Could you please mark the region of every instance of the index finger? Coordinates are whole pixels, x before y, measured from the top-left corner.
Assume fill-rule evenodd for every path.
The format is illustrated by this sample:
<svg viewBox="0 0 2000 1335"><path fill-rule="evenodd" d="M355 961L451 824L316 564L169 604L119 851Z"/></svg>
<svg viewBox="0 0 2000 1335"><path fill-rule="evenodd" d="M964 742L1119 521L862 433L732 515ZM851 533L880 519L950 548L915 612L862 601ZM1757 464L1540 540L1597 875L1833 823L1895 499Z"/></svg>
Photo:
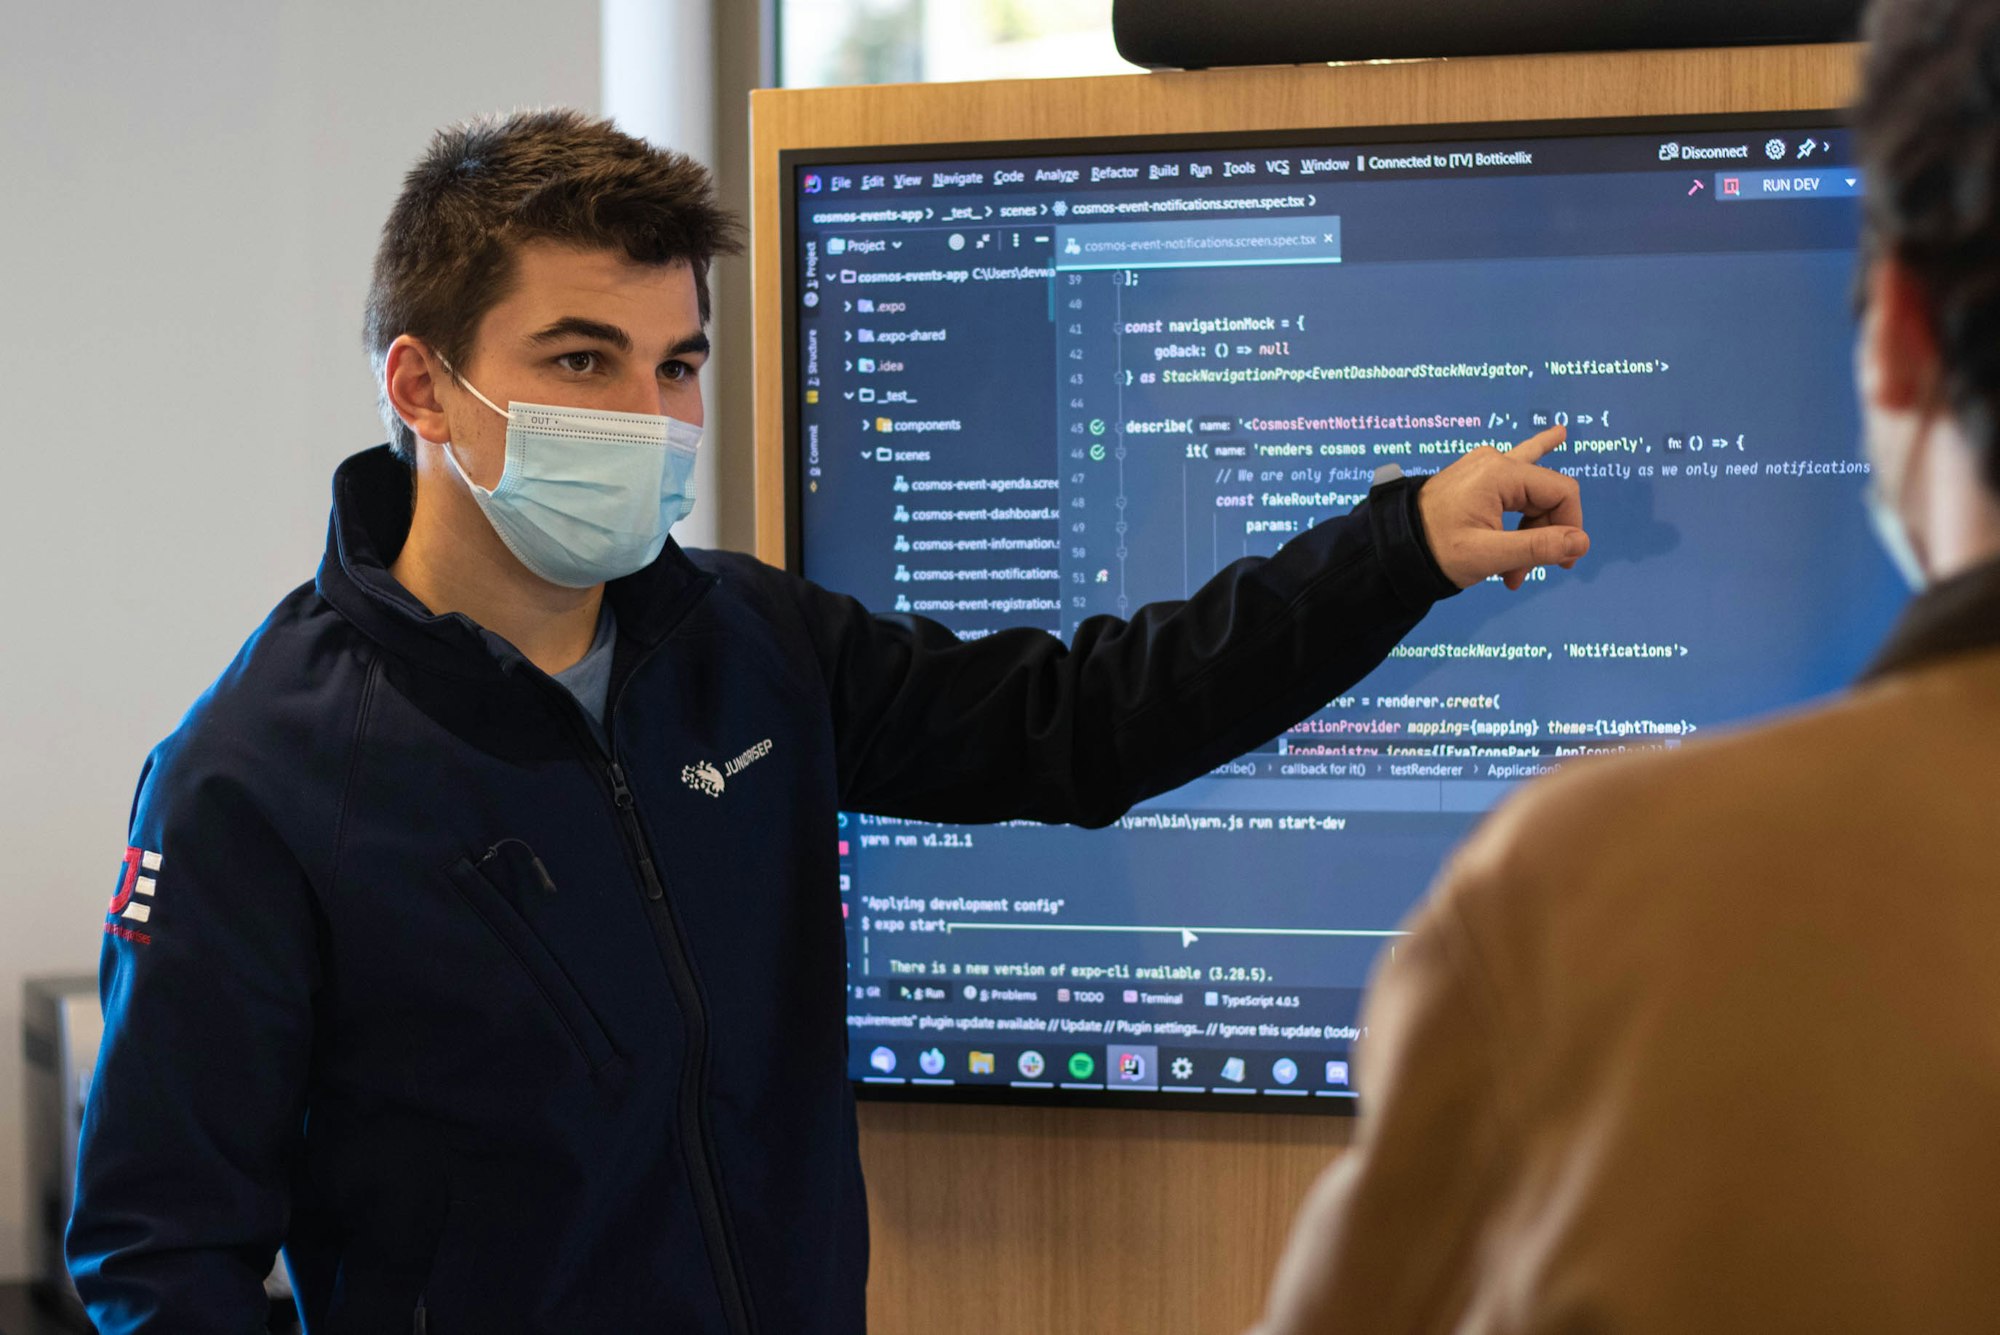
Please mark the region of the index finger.
<svg viewBox="0 0 2000 1335"><path fill-rule="evenodd" d="M1557 425L1549 428L1515 446L1507 452L1507 456L1532 464L1538 461L1547 453L1564 443L1566 439L1566 426Z"/></svg>

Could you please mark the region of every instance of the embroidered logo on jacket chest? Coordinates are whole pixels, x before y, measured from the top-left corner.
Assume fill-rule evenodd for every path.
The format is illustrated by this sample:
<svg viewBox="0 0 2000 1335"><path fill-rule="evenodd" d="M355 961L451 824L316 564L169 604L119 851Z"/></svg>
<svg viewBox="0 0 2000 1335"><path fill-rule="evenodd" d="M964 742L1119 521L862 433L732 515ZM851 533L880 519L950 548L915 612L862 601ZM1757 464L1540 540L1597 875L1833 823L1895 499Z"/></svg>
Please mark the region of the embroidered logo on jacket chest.
<svg viewBox="0 0 2000 1335"><path fill-rule="evenodd" d="M719 767L710 761L702 760L684 766L681 775L684 782L696 791L714 798L722 796L728 780L771 752L773 744L770 738L759 741Z"/></svg>

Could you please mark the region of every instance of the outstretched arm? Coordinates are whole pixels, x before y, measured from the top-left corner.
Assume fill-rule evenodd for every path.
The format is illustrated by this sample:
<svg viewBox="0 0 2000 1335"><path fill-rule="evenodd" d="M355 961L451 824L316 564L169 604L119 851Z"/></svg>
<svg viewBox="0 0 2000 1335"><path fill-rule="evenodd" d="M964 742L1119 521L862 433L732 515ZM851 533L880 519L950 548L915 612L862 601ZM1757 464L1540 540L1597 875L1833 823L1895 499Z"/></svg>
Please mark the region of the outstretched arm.
<svg viewBox="0 0 2000 1335"><path fill-rule="evenodd" d="M1558 430L1507 453L1479 450L1429 479L1404 479L1377 487L1355 510L1294 537L1274 557L1243 559L1222 570L1186 601L1148 604L1127 620L1101 616L1085 622L1069 645L1043 632L1019 628L967 643L923 617L872 615L854 601L799 582L795 595L818 654L835 721L843 802L848 809L942 821L985 822L1021 818L1095 826L1107 824L1139 800L1179 785L1276 735L1368 674L1437 600L1494 573L1516 586L1533 563L1572 561L1587 548L1574 481L1531 462L1562 440ZM1503 528L1508 511L1522 513L1525 532Z"/></svg>

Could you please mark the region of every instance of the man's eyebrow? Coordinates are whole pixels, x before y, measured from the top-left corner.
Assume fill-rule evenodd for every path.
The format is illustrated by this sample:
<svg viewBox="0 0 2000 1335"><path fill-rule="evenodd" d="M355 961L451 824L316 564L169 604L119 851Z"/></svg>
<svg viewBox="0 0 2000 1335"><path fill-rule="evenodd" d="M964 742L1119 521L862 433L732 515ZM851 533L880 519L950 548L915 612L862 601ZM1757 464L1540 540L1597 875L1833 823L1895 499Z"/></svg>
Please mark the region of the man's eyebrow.
<svg viewBox="0 0 2000 1335"><path fill-rule="evenodd" d="M616 326L581 317L565 317L528 336L528 342L536 344L547 344L575 338L591 339L603 342L629 354L633 343L627 333Z"/></svg>
<svg viewBox="0 0 2000 1335"><path fill-rule="evenodd" d="M619 327L581 317L566 317L528 336L528 342L535 344L548 344L575 338L591 339L606 343L629 355L632 349L632 341L629 335ZM666 358L695 354L708 354L711 350L710 340L705 331L697 331L674 344L665 354Z"/></svg>

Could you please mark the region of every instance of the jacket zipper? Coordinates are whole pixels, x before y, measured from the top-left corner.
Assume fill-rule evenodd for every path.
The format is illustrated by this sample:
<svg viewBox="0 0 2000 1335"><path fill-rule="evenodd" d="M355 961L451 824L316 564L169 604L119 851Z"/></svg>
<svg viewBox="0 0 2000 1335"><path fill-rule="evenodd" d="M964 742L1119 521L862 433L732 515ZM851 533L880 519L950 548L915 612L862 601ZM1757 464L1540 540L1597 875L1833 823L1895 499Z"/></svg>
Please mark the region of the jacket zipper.
<svg viewBox="0 0 2000 1335"><path fill-rule="evenodd" d="M706 1072L709 1037L708 1017L693 974L684 932L668 901L614 743L604 766L628 846L637 863L650 922L685 1022L686 1045L680 1091L679 1124L690 1181L730 1328L743 1335L752 1331L742 1276L724 1216L721 1190L706 1114Z"/></svg>
<svg viewBox="0 0 2000 1335"><path fill-rule="evenodd" d="M632 664L606 709L605 732L609 753L599 747L575 698L551 679L547 685L561 698L558 707L608 785L628 851L639 871L648 919L683 1018L686 1041L678 1113L684 1160L728 1326L739 1335L752 1335L749 1301L724 1211L720 1181L707 1120L706 1074L709 1032L706 1009L696 985L685 936L665 892L624 769L619 762L612 723L626 684L657 651L651 648ZM688 596L675 621L709 590L706 582ZM660 632L663 640L671 622Z"/></svg>

